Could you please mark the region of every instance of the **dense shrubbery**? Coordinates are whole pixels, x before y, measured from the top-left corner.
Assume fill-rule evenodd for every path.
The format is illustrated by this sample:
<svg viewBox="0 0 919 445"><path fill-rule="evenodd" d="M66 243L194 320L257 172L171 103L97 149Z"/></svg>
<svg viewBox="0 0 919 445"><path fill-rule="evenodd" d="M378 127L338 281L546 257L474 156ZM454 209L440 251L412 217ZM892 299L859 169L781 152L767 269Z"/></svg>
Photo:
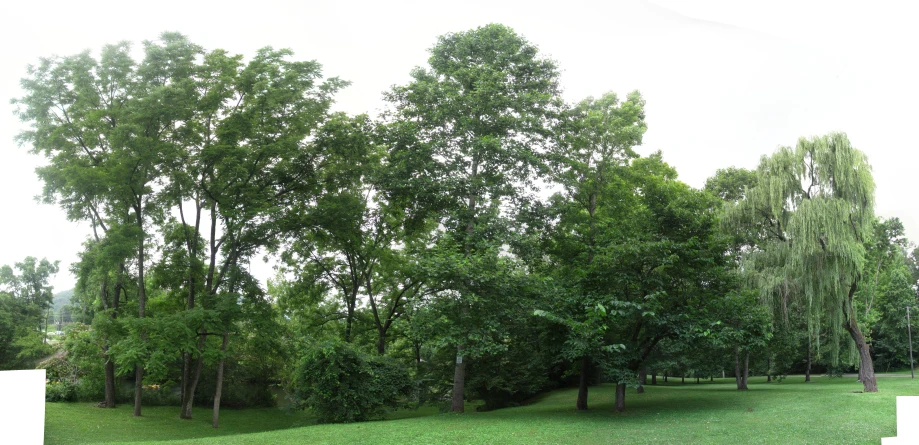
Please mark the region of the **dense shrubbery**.
<svg viewBox="0 0 919 445"><path fill-rule="evenodd" d="M354 422L368 420L379 416L386 407L395 407L409 395L412 385L408 372L403 366L385 357L367 356L344 343L328 342L309 349L304 355L294 374L292 397L296 407L312 409L317 415L320 423Z"/></svg>
<svg viewBox="0 0 919 445"><path fill-rule="evenodd" d="M76 393L75 383L68 380L57 381L59 380L48 380L46 384L45 395L46 402L65 402L74 401Z"/></svg>

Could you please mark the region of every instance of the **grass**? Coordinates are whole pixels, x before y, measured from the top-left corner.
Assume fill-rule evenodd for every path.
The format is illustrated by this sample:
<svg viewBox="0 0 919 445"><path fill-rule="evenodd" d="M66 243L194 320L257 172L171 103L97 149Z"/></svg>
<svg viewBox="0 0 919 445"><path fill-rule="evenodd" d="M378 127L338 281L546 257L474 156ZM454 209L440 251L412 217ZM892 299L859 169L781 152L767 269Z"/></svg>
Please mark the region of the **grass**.
<svg viewBox="0 0 919 445"><path fill-rule="evenodd" d="M625 414L613 413L613 385L591 387L589 412L577 412L574 408L576 389L562 389L541 396L526 406L483 413L438 414L432 409L391 413L392 420L340 425L313 425L313 418L304 413L288 414L278 409L221 411L221 430L209 428L209 409L196 410L194 421L179 421L176 407L145 407L144 418L133 419L129 405L115 410L99 410L87 404L46 404L46 444L114 443L130 440L174 445L255 444L333 444L356 443L394 444L413 443L438 444L564 444L878 444L881 437L896 436L895 395L919 395L919 382L905 377L880 377L880 393L860 393L861 385L850 378L815 377L813 383L805 384L799 375L778 383L765 383L763 378L751 379L750 391L737 392L732 379L716 379L716 383L673 382L646 387L644 395L628 390Z"/></svg>

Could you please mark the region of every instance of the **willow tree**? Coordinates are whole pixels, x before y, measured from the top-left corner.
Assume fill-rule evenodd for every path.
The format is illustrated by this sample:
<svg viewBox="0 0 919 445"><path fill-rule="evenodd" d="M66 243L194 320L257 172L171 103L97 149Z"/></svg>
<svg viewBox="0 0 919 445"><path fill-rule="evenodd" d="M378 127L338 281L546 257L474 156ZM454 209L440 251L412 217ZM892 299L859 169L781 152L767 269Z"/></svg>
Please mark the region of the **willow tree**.
<svg viewBox="0 0 919 445"><path fill-rule="evenodd" d="M858 324L853 299L858 289L865 256L864 242L870 235L874 218L874 183L866 155L851 145L844 133L832 133L809 139L801 138L795 147L781 147L772 155L763 157L757 169L755 186L747 190L745 198L727 209L727 221L736 227L756 227L761 236L756 246L745 253L744 268L752 284L758 287L765 301L774 307L786 307L789 299L799 298L808 311L810 330L820 329L825 322L837 334L844 328L854 341L860 358L859 375L866 392L877 392L877 386L868 344ZM834 348L833 360L838 360L838 343Z"/></svg>

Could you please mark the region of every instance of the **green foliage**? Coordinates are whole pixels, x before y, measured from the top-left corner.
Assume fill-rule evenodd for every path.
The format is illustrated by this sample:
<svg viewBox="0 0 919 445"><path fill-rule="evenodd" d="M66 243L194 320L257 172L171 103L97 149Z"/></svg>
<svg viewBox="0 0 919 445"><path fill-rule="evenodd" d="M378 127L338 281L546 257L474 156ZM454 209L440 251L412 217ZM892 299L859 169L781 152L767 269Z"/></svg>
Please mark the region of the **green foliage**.
<svg viewBox="0 0 919 445"><path fill-rule="evenodd" d="M893 270L888 282L879 290L877 300L877 310L881 314L874 326L872 334L873 339L872 346L877 357L878 367L888 370L909 367L909 334L907 330L906 308L910 309L910 320L915 320L919 311L915 294L908 271L901 263L897 268ZM912 330L915 346L919 346L919 321L911 321L910 327ZM919 355L919 347L914 347L914 354Z"/></svg>
<svg viewBox="0 0 919 445"><path fill-rule="evenodd" d="M812 323L825 323L839 329L852 309L846 295L852 283L857 281L865 260L864 241L869 238L874 219L874 184L866 156L850 144L845 134L833 133L826 136L800 140L795 148L783 147L770 156L763 157L758 168L756 186L748 188L744 199L727 209L727 222L740 227L752 227L762 233L762 240L747 257L749 262L744 270L758 272L749 274L751 280L772 307L780 306L783 300L797 295L806 300ZM792 286L796 292L787 292Z"/></svg>
<svg viewBox="0 0 919 445"><path fill-rule="evenodd" d="M51 380L46 383L45 392L45 402L69 402L74 401L76 393L75 382L66 379L64 380Z"/></svg>
<svg viewBox="0 0 919 445"><path fill-rule="evenodd" d="M763 158L757 170L719 169L700 191L686 185L659 152L641 158L636 152L647 130L644 98L636 90L623 97L608 93L568 106L560 99L559 66L509 27L492 24L439 37L425 66L412 69L409 82L384 94L390 106L381 119L330 112L334 94L348 82L323 77L319 62L294 60L291 50L263 48L250 58L202 48L176 32L143 43L138 61L127 43L105 46L101 52L41 59L22 81L24 96L13 101L26 128L18 140L46 159L37 173L44 182L43 201L60 205L70 220L87 222L92 231L73 270L78 279L68 316L93 325L74 324L62 341L62 354L43 364L59 385L48 392L54 400L98 399L118 377L135 372L143 388L138 403L182 404L181 418L216 398L218 365L223 379L222 404L237 407L273 405L272 385L288 384L299 407L312 409L323 423L374 419L413 396L414 402L444 402L453 390L452 410L463 410L465 396L483 401L482 410L515 406L574 377L636 385L638 371L666 371L705 377L717 372L742 352L751 356L754 368L783 373L800 367L803 355L836 363L833 373L851 365L851 357L838 358L839 327L866 326L886 366L904 365L901 308L914 306L919 254L907 255L901 222L873 218L873 182L866 157L838 133L807 139ZM22 367L53 351L42 334L50 323L64 324L64 311L50 315L52 289L46 283L58 264L31 258L0 270L0 369ZM284 265L265 292L246 267L261 251L279 257ZM547 200L538 199L540 187L557 192ZM866 352L866 338L851 334Z"/></svg>
<svg viewBox="0 0 919 445"><path fill-rule="evenodd" d="M36 360L51 353L52 349L47 340L45 331L48 326L47 321L53 299L52 287L48 285L48 281L58 270L58 262L52 263L45 259L39 261L33 257L27 257L24 261L15 263L14 267L0 265L0 370L34 368Z"/></svg>
<svg viewBox="0 0 919 445"><path fill-rule="evenodd" d="M409 393L411 383L407 371L397 363L382 357L367 356L344 343L331 342L318 345L307 350L295 372L292 387L296 406L313 410L321 423L357 422L378 418L386 407L396 407Z"/></svg>

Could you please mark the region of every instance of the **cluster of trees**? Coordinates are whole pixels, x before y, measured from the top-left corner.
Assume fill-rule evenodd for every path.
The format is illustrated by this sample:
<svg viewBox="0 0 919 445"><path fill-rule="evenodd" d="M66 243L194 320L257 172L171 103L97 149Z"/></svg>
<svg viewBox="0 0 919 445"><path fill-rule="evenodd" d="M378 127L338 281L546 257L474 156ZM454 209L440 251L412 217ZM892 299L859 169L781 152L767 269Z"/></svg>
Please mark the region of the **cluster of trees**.
<svg viewBox="0 0 919 445"><path fill-rule="evenodd" d="M20 369L34 366L34 361L51 353L52 349L48 341L48 328L53 299L52 289L48 283L51 277L58 272L58 262L50 262L46 259L38 260L33 257L26 257L23 262L15 263L13 267L6 265L0 266L0 370Z"/></svg>
<svg viewBox="0 0 919 445"><path fill-rule="evenodd" d="M175 32L143 45L144 59L134 61L129 43L106 46L97 59L89 53L44 59L29 69L16 112L30 127L19 139L48 161L39 171L46 201L62 206L71 220L88 223L93 230L74 269L84 326L71 330L65 342L71 374L96 390L107 408L120 401L120 381L133 376L135 416L152 388L176 384L181 418L190 418L193 404L213 403L215 428L222 398L240 403L270 402L269 385L284 382L299 405L314 407L328 421L363 420L393 402L449 400L451 411L463 412L465 399L485 399L486 409L508 406L554 386L579 385L577 409L588 409L588 386L599 381L616 383L616 410L625 410L626 387L657 383L657 375L708 377L732 370L742 390L751 366L772 377L816 364L836 370L857 362L866 390L876 390L869 341L874 338L876 358L890 368L904 365L901 308L915 304L916 263L897 220L881 221L873 215L873 184L866 158L840 133L806 140L764 158L757 170L720 169L701 191L683 184L658 152L642 158L634 152L645 132L645 101L637 91L622 98L611 92L570 105L560 98L558 66L507 26L490 25L439 37L426 67L412 69L411 80L384 93L389 108L379 118L330 112L334 94L348 82L322 76L318 62L293 61L290 51L264 48L249 61L221 50L207 51ZM265 289L246 266L266 251L283 265ZM854 343L858 356L839 354ZM353 391L370 383L377 391Z"/></svg>

